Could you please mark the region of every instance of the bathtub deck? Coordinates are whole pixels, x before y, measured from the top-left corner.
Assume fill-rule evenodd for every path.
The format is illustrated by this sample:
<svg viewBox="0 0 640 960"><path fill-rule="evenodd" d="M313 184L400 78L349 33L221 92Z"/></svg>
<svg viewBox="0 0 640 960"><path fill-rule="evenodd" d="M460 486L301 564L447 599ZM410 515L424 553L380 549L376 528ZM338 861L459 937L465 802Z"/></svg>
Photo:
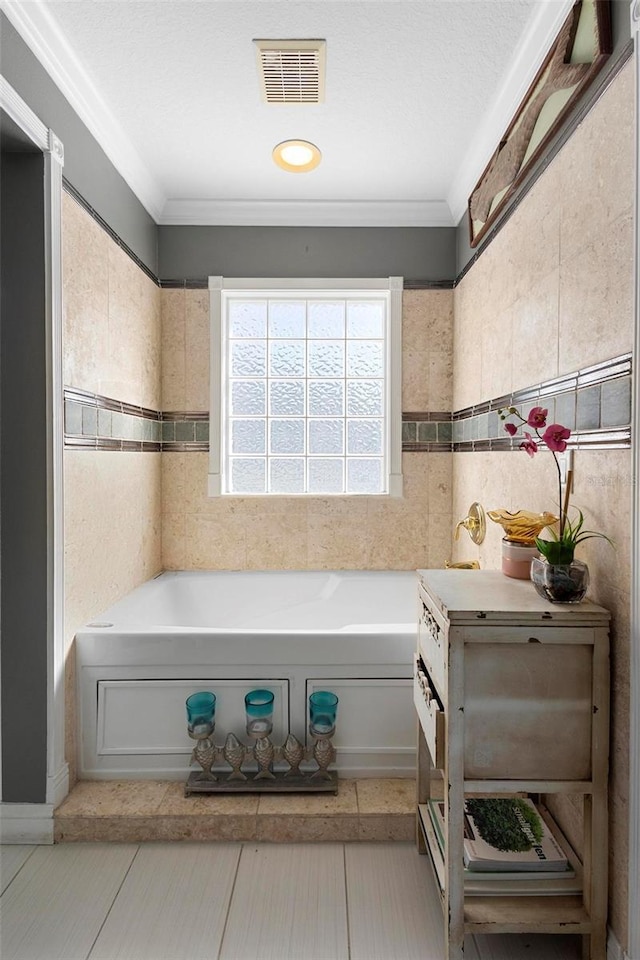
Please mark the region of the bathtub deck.
<svg viewBox="0 0 640 960"><path fill-rule="evenodd" d="M253 842L294 842L411 841L415 835L415 779L340 779L338 794L250 795L184 795L184 782L150 781L80 781L54 814L54 842L91 841L111 841L137 843L146 841L189 840Z"/></svg>

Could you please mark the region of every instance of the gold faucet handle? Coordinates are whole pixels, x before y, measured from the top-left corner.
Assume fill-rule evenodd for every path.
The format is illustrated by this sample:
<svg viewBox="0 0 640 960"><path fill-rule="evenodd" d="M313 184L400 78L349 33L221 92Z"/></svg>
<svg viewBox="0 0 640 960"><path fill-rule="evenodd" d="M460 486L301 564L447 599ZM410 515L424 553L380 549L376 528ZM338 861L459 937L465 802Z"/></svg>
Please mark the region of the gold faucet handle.
<svg viewBox="0 0 640 960"><path fill-rule="evenodd" d="M481 544L485 538L486 528L485 514L482 507L478 502L474 502L470 507L467 516L456 525L454 536L455 541L459 539L460 527L464 527L469 533L472 540L475 544Z"/></svg>
<svg viewBox="0 0 640 960"><path fill-rule="evenodd" d="M455 530L455 539L458 540L459 539L460 529L462 527L466 529L471 535L478 525L478 521L471 516L467 516L467 517L457 523Z"/></svg>

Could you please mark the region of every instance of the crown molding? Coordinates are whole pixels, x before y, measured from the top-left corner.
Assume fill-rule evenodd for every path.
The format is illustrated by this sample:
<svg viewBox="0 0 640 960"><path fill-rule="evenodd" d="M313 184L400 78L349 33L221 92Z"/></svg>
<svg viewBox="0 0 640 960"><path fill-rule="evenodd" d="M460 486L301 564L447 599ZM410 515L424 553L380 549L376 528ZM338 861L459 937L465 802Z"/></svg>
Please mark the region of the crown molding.
<svg viewBox="0 0 640 960"><path fill-rule="evenodd" d="M535 8L523 36L521 44L514 57L491 104L487 110L482 125L470 145L460 165L447 199L449 207L457 225L466 212L468 198L527 92L559 31L574 4L574 0L545 0Z"/></svg>
<svg viewBox="0 0 640 960"><path fill-rule="evenodd" d="M104 101L43 0L0 0L0 7L20 35L126 182L152 217L157 221L165 200L162 190L139 155L117 119Z"/></svg>
<svg viewBox="0 0 640 960"><path fill-rule="evenodd" d="M519 51L513 60L482 126L463 159L447 201L236 201L166 199L161 188L136 150L117 119L104 101L43 0L0 0L0 9L4 12L127 183L156 222L160 224L314 226L455 226L465 213L469 195L531 83L574 0L544 0L534 13Z"/></svg>
<svg viewBox="0 0 640 960"><path fill-rule="evenodd" d="M189 200L171 199L166 202L159 221L161 225L269 226L401 227L456 226L445 201L301 201Z"/></svg>

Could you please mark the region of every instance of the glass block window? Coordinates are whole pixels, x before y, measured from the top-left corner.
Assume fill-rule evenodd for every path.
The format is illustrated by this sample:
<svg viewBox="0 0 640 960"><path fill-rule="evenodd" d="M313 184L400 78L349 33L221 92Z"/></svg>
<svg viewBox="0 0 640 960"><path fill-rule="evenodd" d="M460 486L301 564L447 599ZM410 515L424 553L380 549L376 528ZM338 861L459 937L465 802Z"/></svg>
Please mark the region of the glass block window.
<svg viewBox="0 0 640 960"><path fill-rule="evenodd" d="M399 316L394 335L392 295L388 281L356 281L363 287L328 286L309 289L285 285L285 281L257 281L253 290L248 282L226 281L212 277L221 284L212 286L214 381L212 407L219 396L219 410L212 409L212 420L219 428L212 431L210 492L232 495L378 495L398 492L400 419L399 397ZM394 300L401 302L401 281Z"/></svg>

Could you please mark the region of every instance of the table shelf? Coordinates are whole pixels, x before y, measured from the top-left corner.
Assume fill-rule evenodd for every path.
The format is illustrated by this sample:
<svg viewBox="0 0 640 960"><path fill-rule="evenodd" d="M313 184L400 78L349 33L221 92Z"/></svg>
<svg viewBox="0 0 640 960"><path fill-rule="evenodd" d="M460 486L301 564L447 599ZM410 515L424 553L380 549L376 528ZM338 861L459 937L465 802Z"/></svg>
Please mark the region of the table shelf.
<svg viewBox="0 0 640 960"><path fill-rule="evenodd" d="M609 613L595 604L553 605L539 599L530 585L510 580L498 571L420 571L418 635L414 692L418 722L418 789L417 840L419 852L428 853L441 892L447 960L462 960L465 934L509 933L578 934L585 936L585 959L606 960L608 723L609 719ZM561 794L582 794L584 811L583 864L542 802L537 808L570 862L576 878L523 879L478 879L463 867L463 821L465 798ZM437 795L447 809L446 825L437 838L427 803ZM491 884L491 895L484 895L482 883ZM436 782L436 762L443 775Z"/></svg>

